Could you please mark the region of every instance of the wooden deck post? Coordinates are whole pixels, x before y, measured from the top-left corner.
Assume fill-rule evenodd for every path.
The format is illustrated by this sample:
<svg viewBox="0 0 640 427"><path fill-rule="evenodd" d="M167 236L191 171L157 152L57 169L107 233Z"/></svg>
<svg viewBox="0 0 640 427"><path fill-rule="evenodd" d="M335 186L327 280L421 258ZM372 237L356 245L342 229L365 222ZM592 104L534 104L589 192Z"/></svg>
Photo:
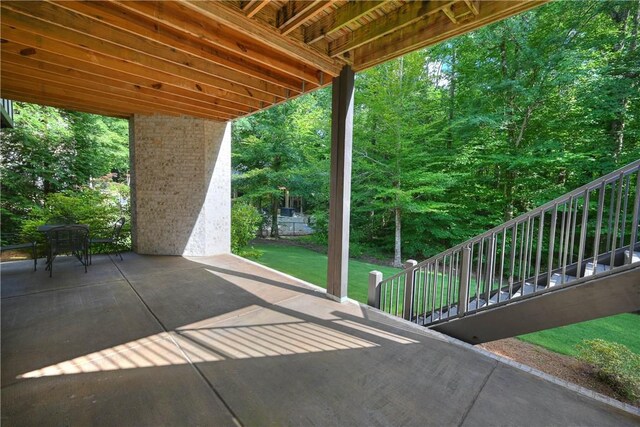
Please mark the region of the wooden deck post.
<svg viewBox="0 0 640 427"><path fill-rule="evenodd" d="M342 302L346 300L347 296L349 244L350 204L352 157L353 106L354 92L354 73L350 66L345 66L338 77L333 79L332 100L332 130L329 217L327 295Z"/></svg>

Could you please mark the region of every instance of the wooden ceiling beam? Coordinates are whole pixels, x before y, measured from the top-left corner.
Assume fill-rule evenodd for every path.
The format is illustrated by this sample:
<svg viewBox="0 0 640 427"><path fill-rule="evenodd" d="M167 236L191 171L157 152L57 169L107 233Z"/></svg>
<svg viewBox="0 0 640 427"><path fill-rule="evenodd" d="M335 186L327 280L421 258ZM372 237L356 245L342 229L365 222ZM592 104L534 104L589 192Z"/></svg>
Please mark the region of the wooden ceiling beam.
<svg viewBox="0 0 640 427"><path fill-rule="evenodd" d="M330 35L368 14L385 4L385 1L350 1L332 13L307 26L304 31L304 42L308 44L313 44L325 37Z"/></svg>
<svg viewBox="0 0 640 427"><path fill-rule="evenodd" d="M471 14L467 19L455 24L443 13L432 15L427 19L416 22L375 41L356 49L352 53L354 64L354 70L360 71L418 49L436 44L444 40L460 35L491 23L536 7L547 2L549 0L533 0L501 1L483 1L479 6L478 15Z"/></svg>
<svg viewBox="0 0 640 427"><path fill-rule="evenodd" d="M61 87L54 83L43 81L33 81L27 82L19 77L15 78L5 75L3 78L3 91L15 93L23 93L41 101L37 103L47 105L47 99L56 100L70 105L79 106L85 105L97 109L101 109L125 113L126 110L113 99L110 101L106 101L94 93L88 93L76 90L70 87ZM137 111L146 114L151 114L154 108L137 105Z"/></svg>
<svg viewBox="0 0 640 427"><path fill-rule="evenodd" d="M247 97L241 97L220 89L195 81L191 81L180 77L116 58L112 56L101 54L97 52L91 52L84 48L64 43L24 30L8 25L9 18L8 13L4 12L2 18L2 37L6 40L30 46L34 51L43 50L60 55L59 63L64 64L64 58L78 59L105 67L104 75L109 75L109 69L147 78L156 81L152 87L161 87L166 84L183 88L196 93L202 93L220 99L225 99L234 103L257 109L262 108L263 104L260 100ZM277 100L273 98L265 102L271 103Z"/></svg>
<svg viewBox="0 0 640 427"><path fill-rule="evenodd" d="M221 2L206 2L194 0L187 0L179 3L215 21L223 24L237 31L248 35L264 44L272 51L287 55L298 61L315 68L333 77L337 76L342 68L343 64L314 49L300 41L281 35L277 29L256 20L248 20L241 12Z"/></svg>
<svg viewBox="0 0 640 427"><path fill-rule="evenodd" d="M151 42L156 42L163 46L163 50L173 49L228 68L241 75L249 76L284 88L296 93L301 93L303 85L303 80L286 73L278 72L272 68L268 68L256 62L250 62L244 57L223 51L208 43L204 43L162 23L154 22L149 18L139 15L135 15L129 10L119 7L118 3L68 1L55 4L59 6L81 14L93 20L101 22L121 31L129 32Z"/></svg>
<svg viewBox="0 0 640 427"><path fill-rule="evenodd" d="M2 63L2 71L17 72L22 71L26 78L49 79L54 82L73 84L85 88L100 90L107 96L111 93L124 95L132 99L160 105L166 105L181 110L184 115L189 111L197 111L203 114L212 112L211 106L204 103L194 102L188 103L172 98L167 98L162 92L134 86L104 77L98 79L93 75L76 71L72 78L67 72L65 67L48 64L21 56L3 52ZM233 110L226 110L220 107L216 107L216 111L227 117L233 117L241 112Z"/></svg>
<svg viewBox="0 0 640 427"><path fill-rule="evenodd" d="M445 8L451 5L453 1L445 1L433 0L428 2L418 1L414 1L406 3L391 13L375 21L329 43L329 55L335 57L344 54L349 51L374 41L388 34L399 30L400 29L424 18L439 13Z"/></svg>
<svg viewBox="0 0 640 427"><path fill-rule="evenodd" d="M156 80L111 69L107 69L99 63L79 60L67 57L41 49L37 49L28 45L8 41L2 45L2 63L13 55L31 61L39 61L45 66L61 68L71 78L76 78L83 75L89 75L93 79L111 79L126 87L131 87L139 91L145 91L165 97L170 101L174 99L184 102L224 111L235 114L245 114L256 110L249 107L231 102L225 99L215 98L201 92L196 92L184 89L180 87L160 83ZM104 76L108 70L109 77ZM26 57L24 53L30 53Z"/></svg>
<svg viewBox="0 0 640 427"><path fill-rule="evenodd" d="M208 43L231 54L244 58L248 61L257 62L264 66L303 80L315 87L320 85L322 80L318 70L304 63L298 62L284 54L273 54L255 39L213 20L198 20L193 18L193 11L176 2L148 1L136 2L126 1L115 4L114 7L127 9L130 13L148 18L179 31L186 37L191 37L198 41Z"/></svg>
<svg viewBox="0 0 640 427"><path fill-rule="evenodd" d="M235 97L239 102L249 102L249 106L255 101L273 102L273 97L285 99L287 94L285 89L271 85L267 88L255 89L231 81L234 72L223 67L203 61L199 58L179 54L166 49L158 49L166 55L174 57L174 62L153 56L146 52L134 49L134 47L142 48L140 39L123 32L115 30L98 23L90 21L86 17L58 8L47 8L48 4L40 2L2 2L2 22L60 42L83 47L88 50L142 66L160 73L170 74L175 77L190 80L195 84L206 85L224 92L225 96ZM227 79L217 78L222 73L226 74ZM253 79L257 85L266 83ZM194 64L205 69L200 71ZM266 91L274 88L274 93ZM149 43L150 50L154 45Z"/></svg>
<svg viewBox="0 0 640 427"><path fill-rule="evenodd" d="M18 102L23 102L54 107L67 110L76 111L105 116L127 119L130 117L130 114L119 111L114 111L103 108L98 108L94 106L90 106L83 104L76 104L67 100L65 101L56 100L50 97L44 100L26 93L18 91L14 91L8 88L3 87L0 91L0 97Z"/></svg>
<svg viewBox="0 0 640 427"><path fill-rule="evenodd" d="M313 18L325 9L331 6L333 2L326 0L299 0L297 1L289 1L278 11L277 18L277 25L278 29L282 35L287 35L299 27L308 20Z"/></svg>
<svg viewBox="0 0 640 427"><path fill-rule="evenodd" d="M173 103L161 102L120 89L115 88L95 81L91 82L86 81L79 85L43 71L30 68L18 69L7 68L3 67L1 74L4 85L14 86L17 79L29 84L46 85L63 90L74 91L79 94L84 93L92 102L97 96L103 103L107 100L112 101L118 101L116 105L123 105L122 110L133 107L137 109L142 108L167 114L196 115L203 117L228 120L233 117L232 115L195 108L183 108Z"/></svg>
<svg viewBox="0 0 640 427"><path fill-rule="evenodd" d="M247 17L251 18L255 15L266 6L269 4L270 0L249 0L251 1L246 1L242 4L241 8Z"/></svg>

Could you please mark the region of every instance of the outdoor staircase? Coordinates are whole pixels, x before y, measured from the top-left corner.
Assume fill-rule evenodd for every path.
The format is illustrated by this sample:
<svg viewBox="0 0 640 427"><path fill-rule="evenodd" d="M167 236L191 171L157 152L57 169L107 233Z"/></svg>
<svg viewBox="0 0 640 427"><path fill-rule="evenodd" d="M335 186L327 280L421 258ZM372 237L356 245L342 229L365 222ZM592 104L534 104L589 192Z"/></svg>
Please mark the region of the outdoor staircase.
<svg viewBox="0 0 640 427"><path fill-rule="evenodd" d="M549 281L545 283L536 285L526 282L522 285L514 286L510 295L508 287L491 292L488 300L481 296L472 298L469 302L467 310L469 311L503 302L526 295L535 293L540 294L541 292L559 285L568 284L576 280L577 277L569 274L553 273ZM458 312L458 305L454 305L445 308L442 312L438 311L421 319L417 319L419 324L426 325L432 324L440 320L446 320L451 317L456 316ZM586 263L584 271L584 277L594 276L612 269L609 264L595 263L590 261ZM624 260L613 265L613 268L627 264L630 253L628 249L624 251ZM634 252L631 263L635 263L640 262L640 252ZM640 250L640 246L636 246L636 250ZM607 262L605 259L600 262Z"/></svg>
<svg viewBox="0 0 640 427"><path fill-rule="evenodd" d="M414 323L440 331L471 343L485 342L619 313L640 311L640 241L639 237L640 193L640 164L639 160L423 262L408 261L403 271L385 280L375 271L370 278L369 304Z"/></svg>

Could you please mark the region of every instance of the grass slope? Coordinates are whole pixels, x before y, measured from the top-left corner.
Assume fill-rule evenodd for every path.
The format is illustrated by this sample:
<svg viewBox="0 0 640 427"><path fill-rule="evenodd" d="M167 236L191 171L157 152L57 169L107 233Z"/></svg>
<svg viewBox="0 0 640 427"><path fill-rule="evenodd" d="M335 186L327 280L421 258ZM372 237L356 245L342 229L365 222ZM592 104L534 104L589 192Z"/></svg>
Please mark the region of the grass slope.
<svg viewBox="0 0 640 427"><path fill-rule="evenodd" d="M634 314L619 315L529 334L517 338L546 348L555 352L574 356L576 353L575 345L586 339L600 338L626 345L633 352L640 354L640 315ZM289 245L267 244L257 244L253 246L264 254L260 257L253 260L257 262L322 287L326 287L327 261L327 256L308 249ZM363 303L367 303L368 285L368 273L373 270L382 271L385 278L396 273L398 269L376 265L350 259L349 266L349 280L348 297Z"/></svg>
<svg viewBox="0 0 640 427"><path fill-rule="evenodd" d="M326 288L327 276L327 256L305 248L287 245L267 244L256 244L252 246L263 253L261 257L252 259L259 263L291 275L308 282ZM363 303L367 303L368 289L368 276L370 271L377 270L383 273L384 277L388 277L400 271L399 269L371 264L355 260L349 260L349 269L348 297Z"/></svg>
<svg viewBox="0 0 640 427"><path fill-rule="evenodd" d="M575 356L577 352L575 346L585 339L601 338L605 340L622 344L626 346L635 353L640 354L640 315L629 313L598 319L519 336L519 339L541 346L558 353Z"/></svg>

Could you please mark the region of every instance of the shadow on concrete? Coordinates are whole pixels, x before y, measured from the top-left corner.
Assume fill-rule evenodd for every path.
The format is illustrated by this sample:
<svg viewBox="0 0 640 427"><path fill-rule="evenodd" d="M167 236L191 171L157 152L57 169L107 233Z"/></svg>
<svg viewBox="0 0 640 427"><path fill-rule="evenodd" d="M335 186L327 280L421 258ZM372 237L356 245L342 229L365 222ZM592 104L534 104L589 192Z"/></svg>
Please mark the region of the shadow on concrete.
<svg viewBox="0 0 640 427"><path fill-rule="evenodd" d="M198 262L168 257L146 257L126 253L124 262L111 263L121 279L89 285L65 286L34 294L16 285L12 298L2 298L2 399L3 425L66 424L230 424L234 417L243 425L288 424L354 425L483 424L490 418L510 424L569 425L633 425L639 419L435 337L432 333L410 331L392 322L382 323L366 318L367 310L355 304L339 304L289 278L226 255ZM504 405L515 400L523 404Z"/></svg>

